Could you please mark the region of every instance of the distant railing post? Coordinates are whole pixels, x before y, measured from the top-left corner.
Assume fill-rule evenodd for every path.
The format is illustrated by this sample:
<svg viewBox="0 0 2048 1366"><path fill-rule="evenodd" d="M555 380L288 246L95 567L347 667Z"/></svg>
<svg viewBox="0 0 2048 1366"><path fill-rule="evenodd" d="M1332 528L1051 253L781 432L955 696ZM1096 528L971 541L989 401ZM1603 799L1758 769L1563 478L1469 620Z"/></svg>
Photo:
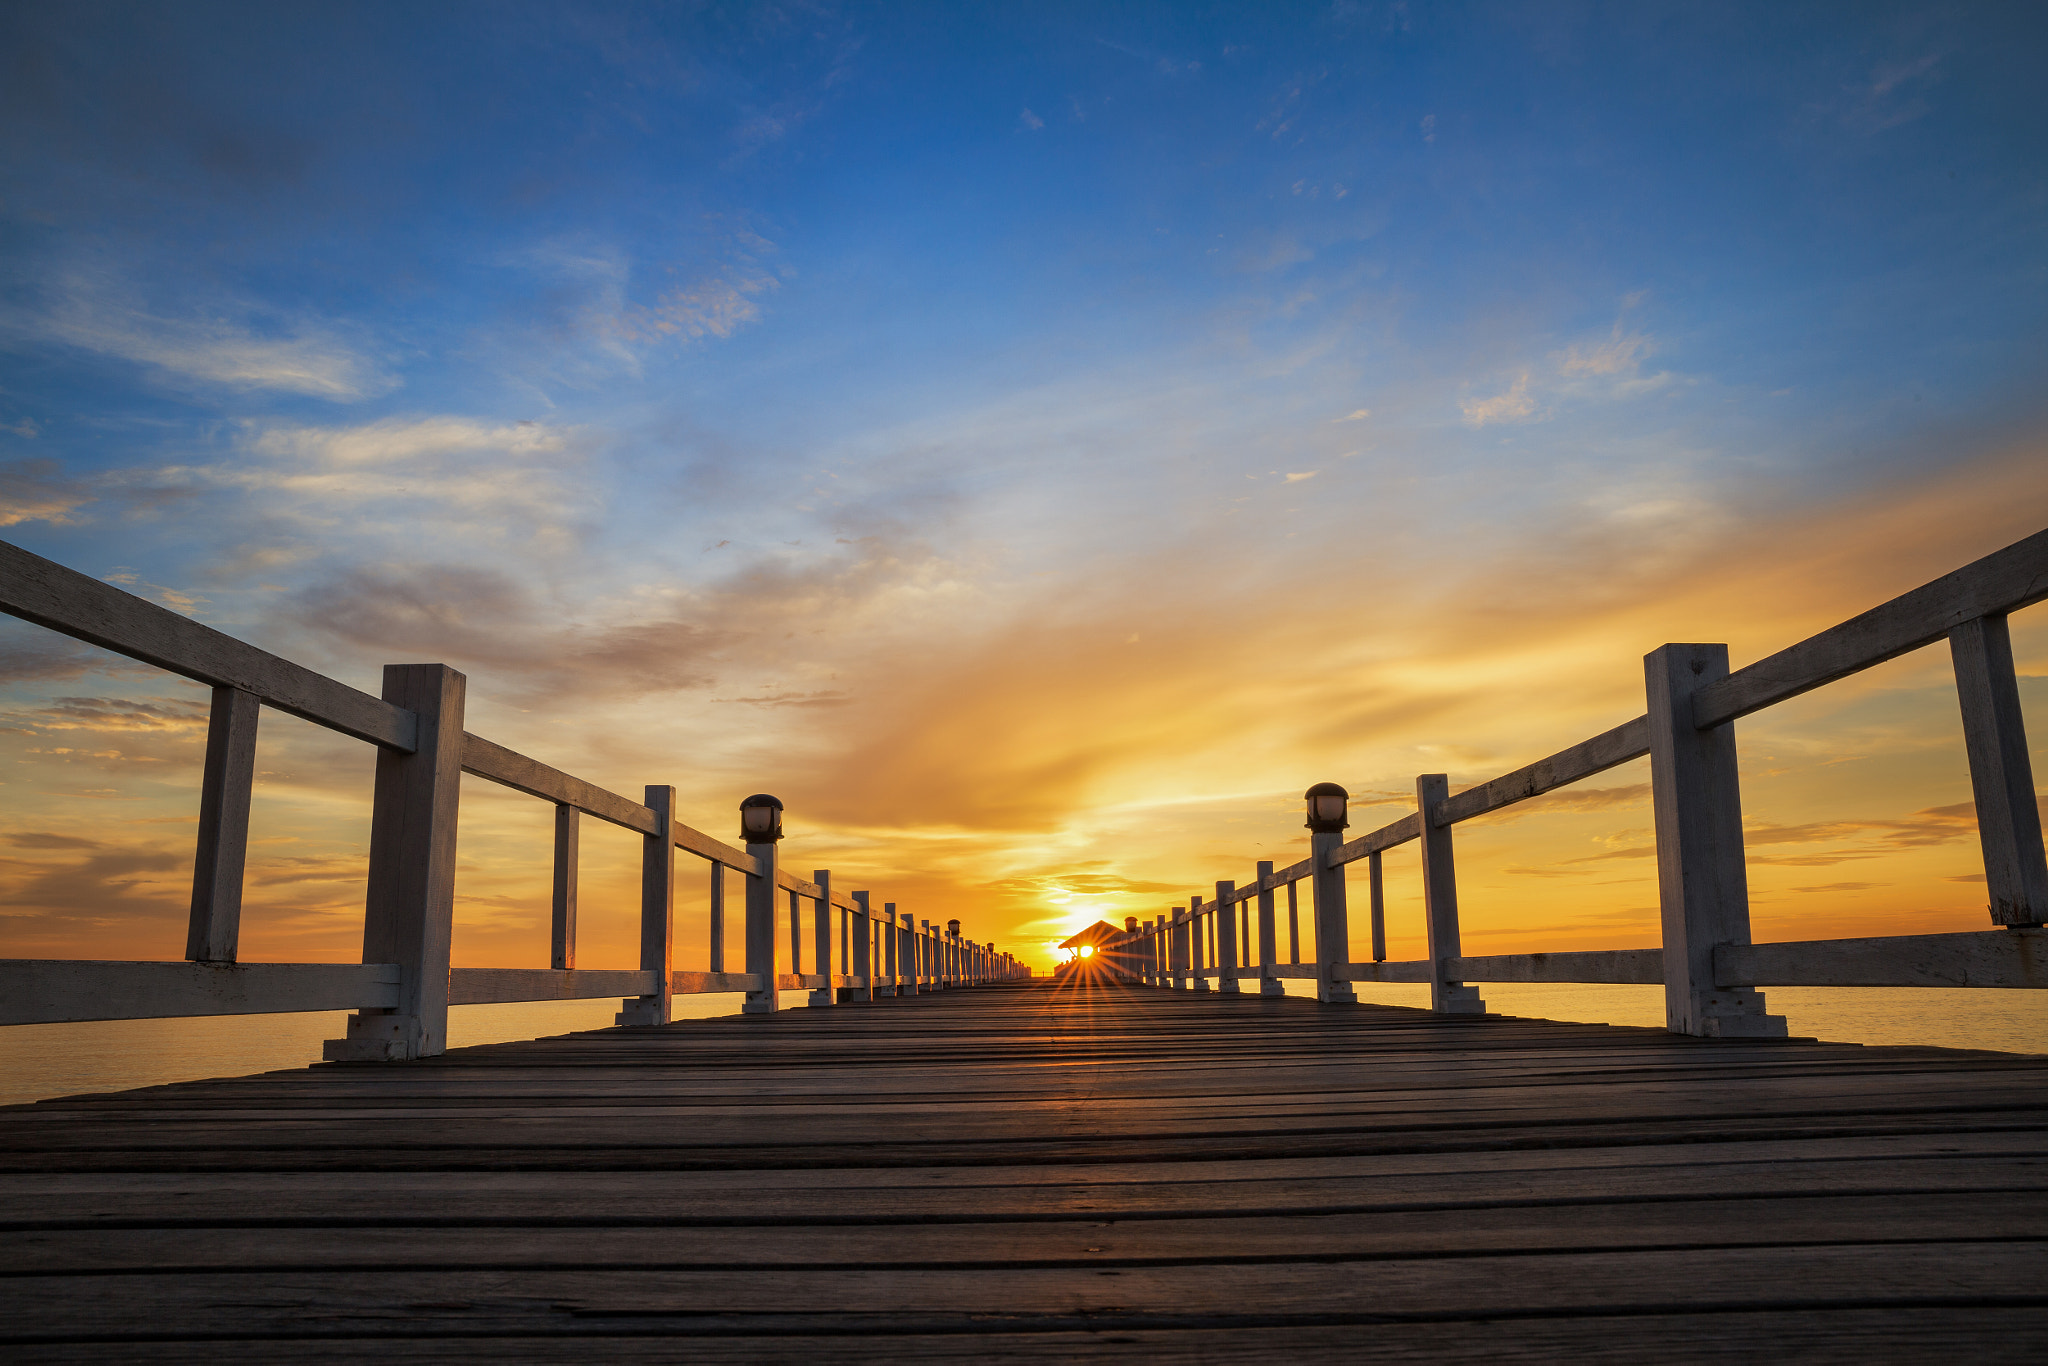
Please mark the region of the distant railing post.
<svg viewBox="0 0 2048 1366"><path fill-rule="evenodd" d="M1220 972L1234 972L1239 965L1236 904L1233 899L1236 888L1233 880L1218 880L1214 885L1216 901L1217 968ZM1239 993L1239 984L1235 976L1219 976L1218 988L1221 992L1235 994Z"/></svg>
<svg viewBox="0 0 2048 1366"><path fill-rule="evenodd" d="M1318 1000L1327 1003L1349 1003L1357 1000L1353 985L1335 976L1339 966L1348 963L1348 917L1344 868L1331 860L1344 841L1341 831L1316 831L1311 833L1312 907L1316 940Z"/></svg>
<svg viewBox="0 0 2048 1366"><path fill-rule="evenodd" d="M880 943L881 972L888 982L875 990L878 997L894 997L900 994L897 981L899 940L895 902L884 903L881 921L876 928Z"/></svg>
<svg viewBox="0 0 2048 1366"><path fill-rule="evenodd" d="M1751 943L1735 736L1732 723L1701 729L1694 725L1694 693L1729 674L1727 648L1719 644L1665 644L1644 658L1651 746L1653 808L1660 894L1668 1029L1701 1036L1785 1037L1785 1018L1766 1014L1763 995L1752 987L1717 988L1712 960L1717 945Z"/></svg>
<svg viewBox="0 0 2048 1366"><path fill-rule="evenodd" d="M850 999L857 1002L870 1002L876 999L874 947L871 935L870 891L857 891L851 894L859 909L852 913L852 943L848 971L850 975L857 975L865 979L866 985L850 988Z"/></svg>
<svg viewBox="0 0 2048 1366"><path fill-rule="evenodd" d="M709 884L709 926L708 971L720 973L725 972L725 912L726 866L715 860L710 863Z"/></svg>
<svg viewBox="0 0 2048 1366"><path fill-rule="evenodd" d="M939 977L938 965L932 935L932 923L926 919L918 922L921 927L918 937L919 959L926 990L937 991L942 987Z"/></svg>
<svg viewBox="0 0 2048 1366"><path fill-rule="evenodd" d="M1483 1014L1486 1009L1477 989L1445 976L1445 961L1462 954L1456 886L1452 826L1434 824L1432 813L1449 796L1447 775L1429 774L1417 777L1418 828L1423 878L1427 948L1430 964L1431 1006L1436 1012L1451 1014Z"/></svg>
<svg viewBox="0 0 2048 1366"><path fill-rule="evenodd" d="M1199 975L1209 967L1206 941L1209 928L1204 919L1204 906L1201 898L1197 895L1191 898L1189 909L1190 927L1190 940L1192 948L1191 971L1188 989L1198 992L1206 992L1212 989L1206 977Z"/></svg>
<svg viewBox="0 0 2048 1366"><path fill-rule="evenodd" d="M578 876L580 857L580 812L572 804L558 803L555 810L555 832L552 874L551 937L551 967L556 970L570 970L575 968L577 938Z"/></svg>
<svg viewBox="0 0 2048 1366"><path fill-rule="evenodd" d="M1298 894L1299 880L1295 880L1287 882L1287 904L1289 951L1289 964L1298 966L1301 962L1298 905Z"/></svg>
<svg viewBox="0 0 2048 1366"><path fill-rule="evenodd" d="M257 696L233 687L213 687L204 764L186 958L193 962L233 963L237 956L260 705Z"/></svg>
<svg viewBox="0 0 2048 1366"><path fill-rule="evenodd" d="M615 1021L619 1026L655 1026L669 1024L673 973L674 876L676 852L673 836L677 794L673 785L647 785L643 803L656 813L657 833L643 837L640 969L656 973L656 993L626 1000Z"/></svg>
<svg viewBox="0 0 2048 1366"><path fill-rule="evenodd" d="M1258 861L1256 868L1258 887L1258 949L1260 964L1260 994L1264 996L1284 996L1284 984L1272 973L1277 961L1276 903L1273 891L1267 882L1274 870L1274 862Z"/></svg>
<svg viewBox="0 0 2048 1366"><path fill-rule="evenodd" d="M779 844L771 840L758 843L750 842L745 847L755 861L757 873L745 881L745 971L760 978L763 987L747 991L742 1007L742 1013L773 1013L778 1007L776 960L776 911Z"/></svg>
<svg viewBox="0 0 2048 1366"><path fill-rule="evenodd" d="M1374 962L1385 962L1386 948L1382 852L1376 850L1368 856L1368 875L1372 956Z"/></svg>
<svg viewBox="0 0 2048 1366"><path fill-rule="evenodd" d="M833 985L832 918L834 910L830 897L831 874L829 870L815 870L811 878L820 887L820 894L814 900L813 930L817 972L823 975L823 985L813 990L809 998L811 1006L832 1006L840 999ZM839 959L843 972L852 972L843 950Z"/></svg>
<svg viewBox="0 0 2048 1366"><path fill-rule="evenodd" d="M918 995L920 990L919 965L915 919L910 913L900 913L900 923L894 928L900 942L899 957L899 995L912 996Z"/></svg>
<svg viewBox="0 0 2048 1366"><path fill-rule="evenodd" d="M790 963L792 974L802 974L802 955L803 935L801 897L795 889L786 889L791 953ZM829 965L829 954L825 960Z"/></svg>
<svg viewBox="0 0 2048 1366"><path fill-rule="evenodd" d="M2006 617L2002 614L1969 620L1951 630L1949 637L1969 763L1992 924L2003 926L2039 926L2048 916L2048 868Z"/></svg>
<svg viewBox="0 0 2048 1366"><path fill-rule="evenodd" d="M377 752L362 962L399 964L401 976L397 1007L389 1010L359 1010L348 1017L346 1038L326 1041L322 1055L329 1061L398 1060L437 1055L445 1051L449 973L466 679L459 672L439 664L385 666L382 698L416 716L416 749L410 753L380 747Z"/></svg>

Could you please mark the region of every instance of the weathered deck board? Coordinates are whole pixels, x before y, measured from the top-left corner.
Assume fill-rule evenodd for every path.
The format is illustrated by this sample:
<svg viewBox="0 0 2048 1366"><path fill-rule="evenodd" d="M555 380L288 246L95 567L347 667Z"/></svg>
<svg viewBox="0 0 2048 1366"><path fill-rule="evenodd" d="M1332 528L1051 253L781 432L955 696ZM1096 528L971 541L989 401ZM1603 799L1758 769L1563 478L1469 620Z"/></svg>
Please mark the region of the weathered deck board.
<svg viewBox="0 0 2048 1366"><path fill-rule="evenodd" d="M469 1049L420 1063L332 1066L0 1110L0 1339L9 1360L218 1359L224 1350L321 1362L399 1350L418 1359L788 1360L813 1351L863 1359L1043 1360L1101 1356L1213 1361L1376 1354L1396 1360L1893 1359L1969 1350L1974 1360L2033 1360L2048 1348L2048 1059L1779 1041L1692 1040L1653 1031L1123 988L1035 984Z"/></svg>

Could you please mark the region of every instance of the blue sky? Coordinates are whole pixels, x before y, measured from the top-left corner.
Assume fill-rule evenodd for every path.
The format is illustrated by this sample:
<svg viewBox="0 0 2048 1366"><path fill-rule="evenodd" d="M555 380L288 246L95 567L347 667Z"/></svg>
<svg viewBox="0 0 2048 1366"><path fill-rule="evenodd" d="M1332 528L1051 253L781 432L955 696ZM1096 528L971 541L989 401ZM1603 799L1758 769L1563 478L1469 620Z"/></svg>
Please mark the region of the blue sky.
<svg viewBox="0 0 2048 1366"><path fill-rule="evenodd" d="M744 790L783 789L840 855L936 869L961 831L992 842L1002 879L953 863L927 876L935 898L1004 879L1017 925L1064 861L1109 867L1102 813L1282 797L1323 775L1390 783L1434 762L1474 780L1623 715L1644 648L1703 631L1761 651L2039 527L2048 190L2041 12L2027 5L62 5L0 12L0 514L12 539L364 685L393 657L457 663L492 733L629 791L662 753L714 829ZM135 687L14 630L18 705ZM1198 819L1161 847L1184 862L1236 833ZM193 775L190 727L162 743L168 795ZM1496 700L1520 679L1557 700L1540 716Z"/></svg>

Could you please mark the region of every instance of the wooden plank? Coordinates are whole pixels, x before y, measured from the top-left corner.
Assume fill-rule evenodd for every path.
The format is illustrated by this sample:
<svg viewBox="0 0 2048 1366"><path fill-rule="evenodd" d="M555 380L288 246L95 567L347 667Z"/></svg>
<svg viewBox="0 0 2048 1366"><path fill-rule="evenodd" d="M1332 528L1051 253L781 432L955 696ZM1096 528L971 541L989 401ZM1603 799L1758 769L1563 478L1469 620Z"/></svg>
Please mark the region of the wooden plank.
<svg viewBox="0 0 2048 1366"><path fill-rule="evenodd" d="M1649 753L1649 719L1645 714L1541 760L1451 796L1430 811L1433 824L1448 825L1506 807L1643 757Z"/></svg>
<svg viewBox="0 0 2048 1366"><path fill-rule="evenodd" d="M214 687L234 688L261 698L266 704L334 730L396 750L410 751L415 745L414 718L409 711L255 647L94 578L0 540L0 611Z"/></svg>
<svg viewBox="0 0 2048 1366"><path fill-rule="evenodd" d="M2048 867L2006 616L1996 615L1965 622L1950 632L1949 638L1972 781L1974 803L1986 877L1990 919L1995 925L2040 925L2048 916Z"/></svg>
<svg viewBox="0 0 2048 1366"><path fill-rule="evenodd" d="M450 972L449 1003L453 1005L644 996L656 990L655 974L642 970L454 968Z"/></svg>
<svg viewBox="0 0 2048 1366"><path fill-rule="evenodd" d="M1722 986L1812 985L1831 986L2048 988L2048 929L2015 929L1974 932L1720 946L1714 953L1715 982Z"/></svg>
<svg viewBox="0 0 2048 1366"><path fill-rule="evenodd" d="M0 1025L98 1020L394 1008L398 1001L399 968L394 964L276 964L0 959Z"/></svg>
<svg viewBox="0 0 2048 1366"><path fill-rule="evenodd" d="M1212 1315L1200 1306L1137 1324L1077 1315L1061 1320L980 1315L917 1332L872 1316L860 1318L858 1350L840 1325L786 1321L781 1332L749 1318L733 1325L665 1327L592 1317L543 1336L513 1338L520 1361L540 1366L585 1366L596 1354L621 1366L668 1365L684 1355L695 1366L755 1366L765 1359L797 1361L852 1355L906 1363L948 1362L1025 1363L1155 1360L1241 1363L1344 1360L1356 1355L1361 1336L1369 1336L1375 1362L1439 1366L1446 1361L1537 1362L1626 1360L1625 1349L1641 1342L1686 1344L1686 1361L1741 1366L1763 1361L1793 1361L1818 1366L1866 1366L1873 1361L1942 1361L1963 1341L1982 1366L2031 1366L2048 1334L2048 1309L1980 1301L1947 1305L1828 1305L1740 1312L1637 1309L1627 1314L1627 1342L1617 1342L1616 1317L1404 1318L1348 1310L1301 1321ZM236 1339L242 1351L305 1366L357 1366L365 1354L386 1349L374 1336L302 1336L296 1333ZM106 1343L80 1339L10 1347L17 1366L102 1366L110 1353ZM474 1337L452 1328L445 1337L408 1336L404 1345L407 1359L431 1363L474 1362L481 1352ZM122 1354L186 1366L212 1366L220 1354L216 1343L167 1343L158 1338L141 1347L122 1343Z"/></svg>
<svg viewBox="0 0 2048 1366"><path fill-rule="evenodd" d="M1456 958L1446 965L1447 973L1464 982L1536 982L1571 983L1661 984L1663 980L1663 949L1557 952Z"/></svg>
<svg viewBox="0 0 2048 1366"><path fill-rule="evenodd" d="M1578 1316L1615 1320L1647 1311L1896 1306L2044 1305L2048 1244L1995 1241L1929 1241L1869 1245L1634 1249L1623 1253L1576 1251L1374 1260L1368 1268L1341 1260L1231 1263L1226 1299L1190 1299L1190 1267L1133 1264L1106 1278L1097 1266L926 1268L914 1275L879 1277L865 1267L430 1269L413 1267L266 1273L258 1297L246 1277L215 1273L48 1277L19 1283L4 1334L15 1341L45 1338L156 1339L171 1319L196 1338L288 1334L316 1321L322 1336L540 1336L599 1330L700 1336L815 1331L831 1316L870 1333L965 1332L1050 1319L1081 1330L1327 1322L1337 1314L1363 1326L1398 1318L1429 1321Z"/></svg>
<svg viewBox="0 0 2048 1366"><path fill-rule="evenodd" d="M1420 818L1416 813L1407 816L1340 846L1331 855L1332 865L1346 864L1418 838L1421 832Z"/></svg>
<svg viewBox="0 0 2048 1366"><path fill-rule="evenodd" d="M1703 729L1718 726L1939 640L1972 619L2009 613L2048 598L2048 530L2044 530L1728 675L1699 690L1692 699L1692 724Z"/></svg>
<svg viewBox="0 0 2048 1366"><path fill-rule="evenodd" d="M676 1239L674 1227L556 1226L543 1238L507 1238L504 1228L414 1227L402 1231L411 1265L517 1270L598 1265L673 1269L757 1266L1001 1268L1291 1261L1436 1255L1927 1239L2031 1241L2048 1215L2048 1191L2000 1191L1643 1203L1625 1202L1461 1209L1453 1220L1437 1210L1382 1211L1364 1219L1256 1215L1129 1220L1109 1229L1080 1213L1059 1222L925 1222L891 1225L782 1224L751 1227L744 1238ZM0 1265L8 1275L71 1275L134 1271L246 1272L277 1268L379 1268L390 1262L391 1228L307 1228L287 1242L268 1229L187 1227L53 1230L0 1247Z"/></svg>
<svg viewBox="0 0 2048 1366"><path fill-rule="evenodd" d="M186 958L196 962L234 962L237 957L249 820L261 701L254 694L230 687L217 687L213 690L203 773Z"/></svg>

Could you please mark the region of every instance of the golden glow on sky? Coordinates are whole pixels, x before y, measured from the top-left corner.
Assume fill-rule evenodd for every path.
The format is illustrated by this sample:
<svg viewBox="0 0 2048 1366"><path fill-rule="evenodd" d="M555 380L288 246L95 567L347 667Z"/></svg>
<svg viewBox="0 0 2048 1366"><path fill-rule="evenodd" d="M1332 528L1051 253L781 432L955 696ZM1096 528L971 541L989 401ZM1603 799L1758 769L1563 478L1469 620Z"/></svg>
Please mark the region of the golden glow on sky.
<svg viewBox="0 0 2048 1366"><path fill-rule="evenodd" d="M1098 919L1151 918L1223 877L1244 882L1262 857L1285 866L1304 852L1300 790L1327 777L1351 788L1353 834L1407 813L1416 771L1448 771L1459 788L1550 752L1640 712L1639 655L1663 639L1726 639L1740 664L2037 529L2048 464L2029 446L1874 496L1652 549L1633 538L1580 546L1568 562L1540 542L1500 547L1455 585L1382 579L1368 557L1312 592L1277 584L1271 599L1240 595L1181 618L1153 609L1151 649L1127 648L1115 603L964 645L933 644L913 677L890 676L856 653L837 656L845 686L860 698L817 722L803 712L763 710L741 746L721 746L696 716L593 704L573 728L496 703L487 667L471 676L472 729L629 793L648 775L682 781L686 819L729 839L740 795L770 789L788 802L786 859L935 922L960 917L964 933L1049 967L1059 940ZM1740 723L1756 935L1767 939L1978 928L1984 921L1967 777L1944 653L1925 650ZM205 697L135 667L18 691L7 733L10 907L0 951L25 957L179 957ZM1482 952L1630 946L1656 942L1646 760L1457 830L1466 946ZM357 954L371 761L365 747L266 711L252 837L245 957L343 961ZM504 967L545 963L551 811L544 803L465 779L456 962ZM638 837L585 822L582 963L605 968L633 962ZM1405 848L1387 856L1390 953L1420 952L1419 879ZM2015 617L2016 650L2037 738L2048 635L2039 608ZM701 864L680 872L678 965L705 965ZM1188 562L1181 592L1199 598L1228 577ZM1365 934L1362 887L1353 892L1353 935ZM649 765L659 754L700 755L698 764ZM1229 653L1193 648L1207 638L1232 641Z"/></svg>

